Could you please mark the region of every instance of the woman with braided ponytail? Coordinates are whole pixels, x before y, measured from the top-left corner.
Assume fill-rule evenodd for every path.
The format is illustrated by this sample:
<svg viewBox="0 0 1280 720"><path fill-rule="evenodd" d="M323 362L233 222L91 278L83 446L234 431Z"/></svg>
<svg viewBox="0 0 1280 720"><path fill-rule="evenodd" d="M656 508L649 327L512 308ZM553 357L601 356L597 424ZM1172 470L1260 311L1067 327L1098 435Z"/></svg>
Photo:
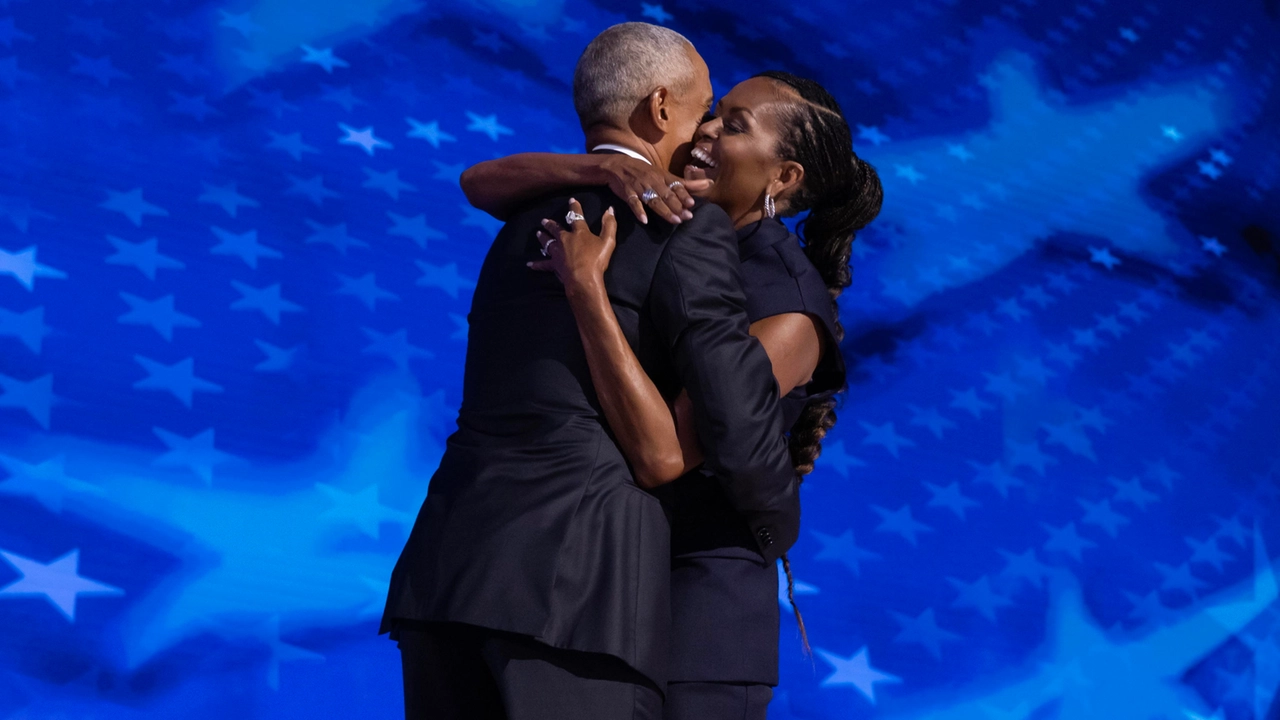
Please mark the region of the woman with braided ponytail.
<svg viewBox="0 0 1280 720"><path fill-rule="evenodd" d="M630 203L636 216L645 223L644 190L675 185L670 192L648 198L649 209L664 221L677 222L685 190L724 209L738 231L741 268L751 329L772 360L797 475L811 473L824 436L836 422L833 397L845 388L845 371L838 346L843 336L835 300L851 280L849 261L854 234L878 215L883 194L875 169L854 154L849 127L836 101L818 83L781 72L766 72L740 83L718 103L696 134L684 178L674 178L624 154L559 155L529 154L481 163L463 176L463 187L472 203L497 215L555 187L607 184ZM609 373L627 386L611 389L631 397L632 406L669 405L671 422L645 429L644 447L620 447L632 465L637 484L653 490L669 507L672 530L672 652L664 715L669 720L764 718L778 671L778 572L762 560L746 522L732 507L716 479L698 471L701 458L686 396L665 399L642 371ZM607 215L598 237L579 222L572 231L548 220L540 237L549 259L531 264L535 270L554 270L564 283L579 324L617 323L600 279L613 250L616 223ZM640 366L624 342L602 361L632 371ZM808 212L793 235L780 218ZM784 556L790 597L790 561ZM795 610L807 651L803 621ZM627 419L606 417L611 425Z"/></svg>

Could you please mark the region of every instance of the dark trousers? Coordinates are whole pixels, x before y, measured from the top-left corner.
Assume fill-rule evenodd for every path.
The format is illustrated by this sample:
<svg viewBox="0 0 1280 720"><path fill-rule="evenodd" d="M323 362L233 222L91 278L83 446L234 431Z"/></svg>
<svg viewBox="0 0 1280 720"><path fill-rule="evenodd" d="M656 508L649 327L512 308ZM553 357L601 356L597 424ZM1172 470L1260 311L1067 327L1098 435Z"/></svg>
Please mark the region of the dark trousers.
<svg viewBox="0 0 1280 720"><path fill-rule="evenodd" d="M762 684L741 684L702 682L670 682L667 687L666 703L664 709L664 720L766 720L767 707L772 697L773 688Z"/></svg>
<svg viewBox="0 0 1280 720"><path fill-rule="evenodd" d="M659 720L662 715L662 695L648 679L613 656L553 648L523 636L498 632L455 623L418 623L396 627L402 658L406 720Z"/></svg>

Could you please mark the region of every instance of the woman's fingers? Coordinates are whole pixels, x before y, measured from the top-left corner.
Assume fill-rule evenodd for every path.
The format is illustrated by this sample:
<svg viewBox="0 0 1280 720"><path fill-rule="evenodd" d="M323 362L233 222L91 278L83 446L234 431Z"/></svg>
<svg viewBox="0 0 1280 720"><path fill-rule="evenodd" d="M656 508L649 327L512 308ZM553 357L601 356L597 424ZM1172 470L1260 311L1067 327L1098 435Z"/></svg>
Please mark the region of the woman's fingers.
<svg viewBox="0 0 1280 720"><path fill-rule="evenodd" d="M643 224L648 224L647 215L645 211L643 202L641 201L639 193L631 191L625 199L628 206L639 221Z"/></svg>
<svg viewBox="0 0 1280 720"><path fill-rule="evenodd" d="M669 175L668 180L668 188L675 194L678 201L683 208L692 208L696 202L690 194L682 179L677 178L673 175Z"/></svg>
<svg viewBox="0 0 1280 720"><path fill-rule="evenodd" d="M602 220L600 238L607 246L613 246L616 242L617 219L613 207L609 207L604 214Z"/></svg>
<svg viewBox="0 0 1280 720"><path fill-rule="evenodd" d="M651 199L648 204L651 209L656 213L672 224L678 224L682 221L678 213L680 208L673 209L664 195L660 194Z"/></svg>
<svg viewBox="0 0 1280 720"><path fill-rule="evenodd" d="M576 232L587 230L587 225L583 215L581 206L576 199L570 198L568 204L569 212L566 216L566 221L568 221L571 214L575 219L570 224L573 231Z"/></svg>

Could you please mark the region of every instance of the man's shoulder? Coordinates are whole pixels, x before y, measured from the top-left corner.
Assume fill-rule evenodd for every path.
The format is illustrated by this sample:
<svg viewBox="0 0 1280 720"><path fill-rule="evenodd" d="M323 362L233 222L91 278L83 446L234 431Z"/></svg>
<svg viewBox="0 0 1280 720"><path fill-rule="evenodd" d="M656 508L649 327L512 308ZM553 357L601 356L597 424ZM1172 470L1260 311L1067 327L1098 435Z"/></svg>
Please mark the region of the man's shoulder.
<svg viewBox="0 0 1280 720"><path fill-rule="evenodd" d="M706 200L698 199L691 211L693 218L675 227L668 244L677 247L687 246L693 243L718 245L737 249L737 237L730 218L724 210L717 205Z"/></svg>

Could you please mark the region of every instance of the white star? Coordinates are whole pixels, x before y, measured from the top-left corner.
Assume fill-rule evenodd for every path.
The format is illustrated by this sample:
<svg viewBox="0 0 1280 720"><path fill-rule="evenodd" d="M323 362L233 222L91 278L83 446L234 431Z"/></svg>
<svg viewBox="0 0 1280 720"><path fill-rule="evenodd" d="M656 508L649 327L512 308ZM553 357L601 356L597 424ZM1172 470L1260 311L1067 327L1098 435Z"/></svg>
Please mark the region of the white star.
<svg viewBox="0 0 1280 720"><path fill-rule="evenodd" d="M19 579L0 589L0 595L42 595L70 621L74 622L76 603L79 595L103 595L116 596L125 594L121 589L88 579L78 574L78 548L47 564L0 550L0 555L21 575Z"/></svg>
<svg viewBox="0 0 1280 720"><path fill-rule="evenodd" d="M360 130L353 129L345 124L339 122L340 129L348 134L344 137L339 139L340 144L356 145L365 150L367 154L373 155L375 148L393 148L392 144L375 136L371 126Z"/></svg>
<svg viewBox="0 0 1280 720"><path fill-rule="evenodd" d="M413 128L407 133L407 137L424 139L435 148L439 148L440 142L456 142L456 137L441 130L437 121L432 121L428 123L423 123L407 116L406 120Z"/></svg>
<svg viewBox="0 0 1280 720"><path fill-rule="evenodd" d="M40 264L36 260L37 247L31 246L15 253L10 253L0 249L0 274L7 274L14 277L29 291L34 290L34 277L45 277L57 279L66 279L66 274L51 267Z"/></svg>
<svg viewBox="0 0 1280 720"><path fill-rule="evenodd" d="M467 112L466 114L470 121L466 128L469 131L477 132L485 134L493 141L497 141L501 135L510 135L515 134L513 130L500 124L497 120L496 115L480 116L471 112Z"/></svg>
<svg viewBox="0 0 1280 720"><path fill-rule="evenodd" d="M848 659L816 647L815 652L825 661L833 666L833 672L821 682L821 686L852 685L874 705L875 701L875 684L880 683L902 683L901 678L879 671L871 666L868 655L868 650L865 646Z"/></svg>
<svg viewBox="0 0 1280 720"><path fill-rule="evenodd" d="M322 67L326 72L331 74L334 67L350 67L347 62L333 55L332 48L317 49L303 44L300 48L305 52L301 62L316 64Z"/></svg>

